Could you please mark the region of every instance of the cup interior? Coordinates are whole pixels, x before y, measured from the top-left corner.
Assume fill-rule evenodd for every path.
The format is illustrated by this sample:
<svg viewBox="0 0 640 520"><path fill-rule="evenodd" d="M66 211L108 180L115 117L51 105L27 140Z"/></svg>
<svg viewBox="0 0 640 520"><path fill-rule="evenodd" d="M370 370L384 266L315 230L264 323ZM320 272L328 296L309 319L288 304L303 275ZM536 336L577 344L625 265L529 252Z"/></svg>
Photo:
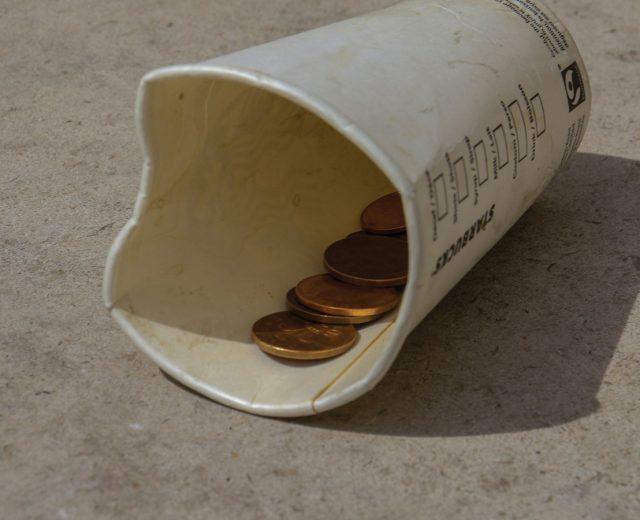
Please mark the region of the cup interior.
<svg viewBox="0 0 640 520"><path fill-rule="evenodd" d="M326 361L306 363L283 361L264 354L251 340L251 326L259 317L286 309L285 294L303 278L323 272L323 251L333 242L360 228L360 214L369 202L395 189L385 175L360 149L320 117L281 95L245 83L208 76L172 76L147 82L141 97L142 132L147 158L135 220L120 250L113 280L113 314L146 352L174 377L210 397L250 411L274 415L274 409L283 410L284 415L313 413L313 401L328 390L375 342L381 343L393 324L393 315L359 329L360 340L349 353Z"/></svg>

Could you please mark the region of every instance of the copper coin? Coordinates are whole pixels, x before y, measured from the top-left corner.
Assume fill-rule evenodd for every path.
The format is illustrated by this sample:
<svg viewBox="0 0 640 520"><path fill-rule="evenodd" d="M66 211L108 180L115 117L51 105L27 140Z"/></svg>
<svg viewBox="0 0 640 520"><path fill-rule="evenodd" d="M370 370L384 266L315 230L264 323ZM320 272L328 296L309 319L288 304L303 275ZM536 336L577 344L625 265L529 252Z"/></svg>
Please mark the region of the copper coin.
<svg viewBox="0 0 640 520"><path fill-rule="evenodd" d="M306 306L299 301L294 288L288 292L286 298L289 311L305 319L321 323L336 324L363 324L378 319L381 315L361 316L341 316L324 313Z"/></svg>
<svg viewBox="0 0 640 520"><path fill-rule="evenodd" d="M289 312L279 312L261 318L253 325L252 332L253 339L262 350L275 356L291 359L306 360L315 360L333 357L348 351L355 343L359 334L352 325L332 325L315 323L299 317Z"/></svg>
<svg viewBox="0 0 640 520"><path fill-rule="evenodd" d="M408 249L406 241L382 236L368 235L366 236L353 236L336 242L327 248L324 254L324 263L329 272L338 279L351 284L375 287L386 287L400 285L406 283L408 271Z"/></svg>
<svg viewBox="0 0 640 520"><path fill-rule="evenodd" d="M399 304L401 297L401 291L392 287L383 288L358 286L342 282L327 274L323 274L310 277L303 280L295 287L296 296L301 303L313 309L323 313L341 316L370 317L377 316L394 308Z"/></svg>
<svg viewBox="0 0 640 520"><path fill-rule="evenodd" d="M366 236L369 234L365 231L355 231L357 232L353 232L346 236L345 238L357 237L362 236Z"/></svg>
<svg viewBox="0 0 640 520"><path fill-rule="evenodd" d="M350 238L356 236L367 236L371 234L364 231L357 231L351 233L344 238ZM401 239L402 240L407 241L407 234L405 233L400 233L392 235L388 235L389 238Z"/></svg>
<svg viewBox="0 0 640 520"><path fill-rule="evenodd" d="M399 194L394 192L377 199L366 207L361 216L361 224L363 229L370 233L385 235L404 232L406 228L403 212L402 202Z"/></svg>

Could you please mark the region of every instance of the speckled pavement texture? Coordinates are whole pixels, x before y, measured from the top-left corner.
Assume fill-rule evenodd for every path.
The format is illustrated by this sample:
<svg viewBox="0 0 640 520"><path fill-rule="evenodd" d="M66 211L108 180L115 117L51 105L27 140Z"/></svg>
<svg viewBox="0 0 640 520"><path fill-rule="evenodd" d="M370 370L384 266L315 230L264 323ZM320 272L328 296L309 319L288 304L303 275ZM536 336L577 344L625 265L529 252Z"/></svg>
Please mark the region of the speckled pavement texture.
<svg viewBox="0 0 640 520"><path fill-rule="evenodd" d="M392 369L378 387L359 400L325 415L299 420L275 420L242 414L200 397L166 378L121 332L101 304L101 282L107 248L130 215L139 181L142 159L132 118L137 84L144 72L163 65L198 61L392 4L390 0L283 0L187 1L0 0L0 343L0 517L4 519L172 518L215 519L328 518L514 518L640 519L639 371L640 297L640 3L636 0L553 0L549 2L573 32L589 68L594 94L592 118L585 140L570 169L559 175L527 214L411 335Z"/></svg>

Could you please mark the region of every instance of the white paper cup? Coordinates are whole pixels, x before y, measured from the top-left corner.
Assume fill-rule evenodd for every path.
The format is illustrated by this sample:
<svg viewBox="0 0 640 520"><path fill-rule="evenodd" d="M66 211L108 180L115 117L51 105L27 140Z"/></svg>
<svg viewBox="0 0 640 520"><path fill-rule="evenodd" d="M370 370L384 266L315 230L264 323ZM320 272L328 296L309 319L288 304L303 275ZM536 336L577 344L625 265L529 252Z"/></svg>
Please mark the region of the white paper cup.
<svg viewBox="0 0 640 520"><path fill-rule="evenodd" d="M539 0L412 0L397 6L195 65L172 66L145 75L139 91L137 117L145 155L142 183L132 218L117 237L108 257L104 287L104 301L123 330L166 372L189 387L221 403L252 413L275 416L299 416L321 412L351 401L373 387L388 370L408 334L529 207L554 174L574 153L586 128L591 99L585 68L574 42L562 23ZM360 212L372 200L395 189L402 195L410 248L409 278L400 308L394 314L361 329L359 343L345 355L321 362L301 363L278 360L263 353L251 342L251 324L264 315L285 309L285 293L304 277L323 272L322 253L329 244L358 229Z"/></svg>

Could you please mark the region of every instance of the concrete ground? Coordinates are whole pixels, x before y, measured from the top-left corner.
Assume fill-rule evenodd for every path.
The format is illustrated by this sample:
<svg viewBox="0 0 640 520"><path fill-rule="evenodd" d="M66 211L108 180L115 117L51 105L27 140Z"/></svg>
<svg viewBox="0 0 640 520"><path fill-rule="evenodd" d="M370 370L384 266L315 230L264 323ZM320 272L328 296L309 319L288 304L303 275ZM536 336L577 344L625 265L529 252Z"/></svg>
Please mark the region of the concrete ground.
<svg viewBox="0 0 640 520"><path fill-rule="evenodd" d="M594 97L592 119L580 153L508 235L411 335L391 371L373 392L339 410L303 420L274 420L247 415L206 400L167 379L120 331L102 306L100 289L106 250L132 211L142 159L134 127L133 110L138 79L147 71L163 65L197 61L391 4L393 0L284 0L186 1L5 0L0 3L0 331L2 354L0 369L0 517L4 519L169 518L553 518L640 519L639 380L640 298L640 4L637 0L553 0L549 2L572 30L590 70Z"/></svg>

